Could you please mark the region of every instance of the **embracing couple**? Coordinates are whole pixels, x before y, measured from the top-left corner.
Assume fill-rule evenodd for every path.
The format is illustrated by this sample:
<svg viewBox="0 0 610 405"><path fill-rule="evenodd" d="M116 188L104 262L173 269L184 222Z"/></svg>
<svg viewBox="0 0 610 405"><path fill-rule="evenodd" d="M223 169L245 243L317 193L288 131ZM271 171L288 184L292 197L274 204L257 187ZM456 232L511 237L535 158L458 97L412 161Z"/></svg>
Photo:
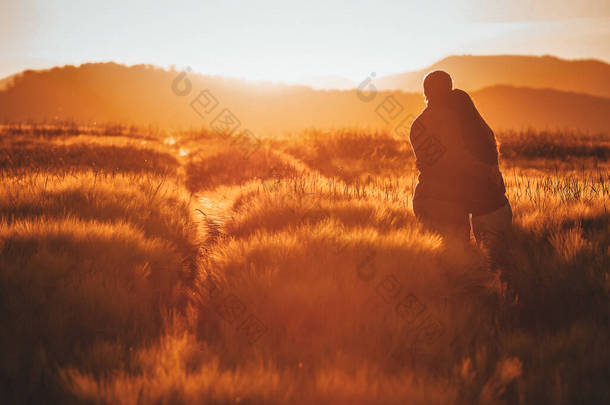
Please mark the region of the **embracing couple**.
<svg viewBox="0 0 610 405"><path fill-rule="evenodd" d="M426 76L423 83L427 106L411 125L410 139L419 172L418 183L414 192L413 207L415 215L425 227L440 234L447 240L468 242L470 238L470 223L478 245L484 247L489 251L491 261L501 249L512 222L512 210L505 194L506 190L499 167L498 150L494 133L481 116L467 93L453 87L451 76L443 71L433 71Z"/></svg>

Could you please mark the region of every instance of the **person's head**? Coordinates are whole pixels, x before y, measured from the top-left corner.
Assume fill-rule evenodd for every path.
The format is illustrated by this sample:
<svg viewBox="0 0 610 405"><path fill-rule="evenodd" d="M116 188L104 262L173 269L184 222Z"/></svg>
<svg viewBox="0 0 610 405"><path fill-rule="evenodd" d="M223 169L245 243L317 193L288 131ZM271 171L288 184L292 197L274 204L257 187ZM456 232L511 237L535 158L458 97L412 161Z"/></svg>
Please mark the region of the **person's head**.
<svg viewBox="0 0 610 405"><path fill-rule="evenodd" d="M440 70L430 72L426 75L423 82L424 94L428 102L434 102L441 101L448 98L451 93L453 85L452 80L449 74Z"/></svg>

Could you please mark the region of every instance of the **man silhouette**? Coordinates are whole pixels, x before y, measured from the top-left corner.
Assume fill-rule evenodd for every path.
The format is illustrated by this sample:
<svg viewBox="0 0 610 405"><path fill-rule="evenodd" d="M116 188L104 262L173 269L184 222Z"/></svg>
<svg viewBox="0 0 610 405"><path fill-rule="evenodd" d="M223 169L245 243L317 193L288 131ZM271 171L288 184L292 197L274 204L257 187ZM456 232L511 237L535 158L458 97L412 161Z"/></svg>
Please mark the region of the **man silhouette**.
<svg viewBox="0 0 610 405"><path fill-rule="evenodd" d="M493 132L478 112L467 92L453 88L451 77L445 71L433 71L426 76L423 83L427 106L412 124L410 138L416 159L416 165L420 173L414 195L413 206L415 214L422 224L446 237L464 241L468 241L470 232L469 214L472 214L472 228L478 245L490 250L492 260L511 224L512 212L505 194L505 186L499 169L497 146Z"/></svg>

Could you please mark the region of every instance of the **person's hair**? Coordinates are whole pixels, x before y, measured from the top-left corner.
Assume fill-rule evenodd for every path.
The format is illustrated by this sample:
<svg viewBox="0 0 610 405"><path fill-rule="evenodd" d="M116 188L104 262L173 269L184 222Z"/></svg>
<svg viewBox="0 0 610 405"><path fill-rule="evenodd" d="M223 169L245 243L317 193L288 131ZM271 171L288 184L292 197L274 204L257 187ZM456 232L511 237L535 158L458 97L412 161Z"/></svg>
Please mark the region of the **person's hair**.
<svg viewBox="0 0 610 405"><path fill-rule="evenodd" d="M423 82L424 94L428 101L439 100L448 96L451 92L453 85L450 75L444 71L440 70L430 72L426 75Z"/></svg>

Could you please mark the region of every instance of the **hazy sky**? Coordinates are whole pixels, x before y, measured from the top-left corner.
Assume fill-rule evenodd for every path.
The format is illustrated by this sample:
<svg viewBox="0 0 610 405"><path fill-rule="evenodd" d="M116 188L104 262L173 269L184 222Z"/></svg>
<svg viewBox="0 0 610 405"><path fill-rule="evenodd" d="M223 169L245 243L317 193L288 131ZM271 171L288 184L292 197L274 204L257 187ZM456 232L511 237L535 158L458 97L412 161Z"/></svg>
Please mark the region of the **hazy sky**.
<svg viewBox="0 0 610 405"><path fill-rule="evenodd" d="M0 0L0 78L27 68L39 68L92 61L116 61L129 64L150 63L166 67L172 65L181 68L188 65L204 73L278 81L289 81L317 75L340 75L358 81L374 70L379 75L421 68L449 54L552 54L568 58L594 58L610 61L610 0L513 0L499 6L496 1L462 0L394 1L390 0L350 1L315 0L281 1L176 0L172 1L131 0Z"/></svg>

